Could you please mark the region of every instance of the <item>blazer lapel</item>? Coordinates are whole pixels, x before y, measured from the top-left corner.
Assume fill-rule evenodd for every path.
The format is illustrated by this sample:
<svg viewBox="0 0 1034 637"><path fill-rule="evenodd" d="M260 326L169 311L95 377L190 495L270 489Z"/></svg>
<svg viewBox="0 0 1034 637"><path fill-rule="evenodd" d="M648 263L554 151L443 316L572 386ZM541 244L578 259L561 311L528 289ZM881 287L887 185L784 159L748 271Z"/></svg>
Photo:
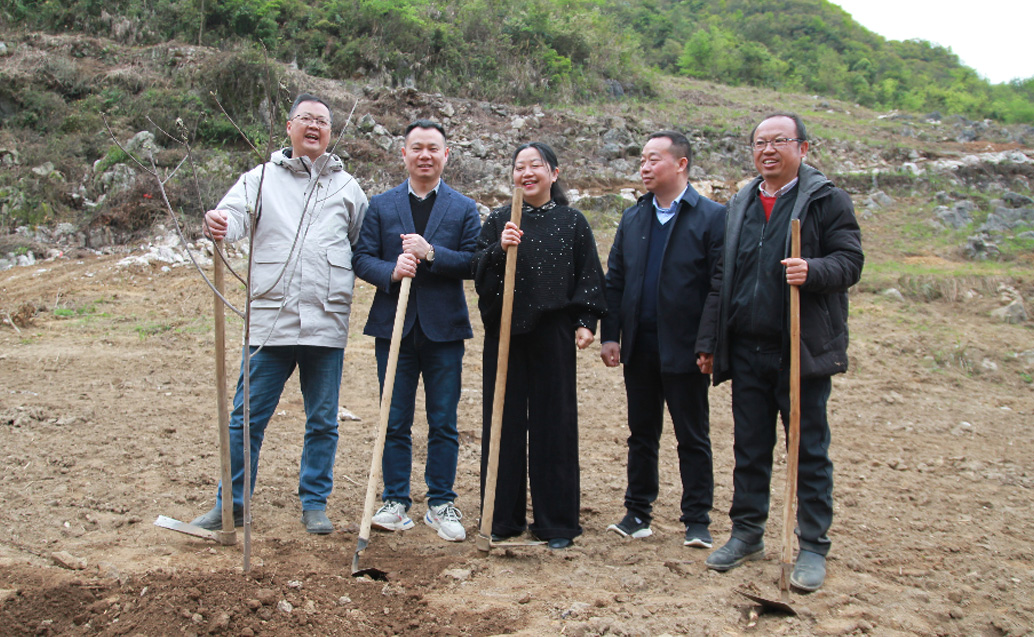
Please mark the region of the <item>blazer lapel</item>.
<svg viewBox="0 0 1034 637"><path fill-rule="evenodd" d="M443 181L440 185L425 230L424 238L429 241L434 234L439 224L445 216L451 202L450 191Z"/></svg>
<svg viewBox="0 0 1034 637"><path fill-rule="evenodd" d="M408 179L397 189L397 193L394 199L399 222L405 234L410 234L415 233L415 226L413 221L412 212L409 201Z"/></svg>

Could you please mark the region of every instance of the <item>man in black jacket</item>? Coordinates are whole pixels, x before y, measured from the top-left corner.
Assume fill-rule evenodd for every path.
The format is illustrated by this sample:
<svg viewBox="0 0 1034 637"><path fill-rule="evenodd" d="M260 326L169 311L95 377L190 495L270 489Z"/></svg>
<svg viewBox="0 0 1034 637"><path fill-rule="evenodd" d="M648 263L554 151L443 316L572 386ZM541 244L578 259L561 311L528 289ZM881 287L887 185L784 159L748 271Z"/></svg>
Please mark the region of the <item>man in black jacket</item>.
<svg viewBox="0 0 1034 637"><path fill-rule="evenodd" d="M759 176L733 197L728 204L725 247L701 323L696 346L700 371L712 372L715 384L731 378L734 425L734 492L730 514L732 525L730 540L706 559L707 567L721 572L762 556L778 413L787 427L789 415L789 285L799 286L801 314L801 412L797 528L800 550L790 581L795 588L809 593L821 587L825 577L825 557L831 545L827 533L832 521L832 464L829 458L830 431L826 413L832 375L847 371L847 289L859 280L864 260L859 229L850 197L815 169L803 163L808 147L805 126L795 114L779 113L765 118L751 133L750 146ZM790 258L791 219L801 219L802 258Z"/></svg>
<svg viewBox="0 0 1034 637"><path fill-rule="evenodd" d="M713 502L713 474L709 433L708 376L694 366L694 345L701 313L719 257L724 235L724 207L698 194L687 182L692 150L685 136L672 130L652 134L643 149L640 174L648 193L623 213L609 257L605 292L610 313L603 319L601 333L603 362L610 368L623 362L629 423L626 516L608 528L625 537L642 538L651 535L652 505L659 492L658 452L666 402L674 425L683 488L680 519L686 527L685 546L712 548L709 513Z"/></svg>

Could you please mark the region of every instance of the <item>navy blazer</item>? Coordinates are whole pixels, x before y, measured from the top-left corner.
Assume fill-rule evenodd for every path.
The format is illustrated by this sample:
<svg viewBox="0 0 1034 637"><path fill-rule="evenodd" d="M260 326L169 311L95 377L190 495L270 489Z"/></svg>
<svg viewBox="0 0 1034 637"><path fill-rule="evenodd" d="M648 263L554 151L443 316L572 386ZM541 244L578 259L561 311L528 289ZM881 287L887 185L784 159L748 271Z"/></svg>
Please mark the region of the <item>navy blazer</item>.
<svg viewBox="0 0 1034 637"><path fill-rule="evenodd" d="M690 185L680 201L663 251L658 293L658 336L661 371L665 373L698 373L694 348L701 316L721 250L725 232L725 207L702 196ZM646 194L637 203L624 211L609 255L605 289L609 314L602 320L601 342L615 341L621 343L621 358L624 363L629 360L635 344L652 223L655 211L653 194Z"/></svg>
<svg viewBox="0 0 1034 637"><path fill-rule="evenodd" d="M471 261L481 226L475 202L452 189L441 181L423 237L434 247L435 259L433 265L422 261L412 285L404 327L404 334L409 334L418 316L422 331L431 341L442 342L471 338L472 334L463 281L472 278ZM363 334L381 338L391 338L400 287L400 283L391 281L391 274L402 251L401 234L416 233L410 206L408 180L397 187L371 199L353 255L352 264L357 276L376 286L375 296Z"/></svg>

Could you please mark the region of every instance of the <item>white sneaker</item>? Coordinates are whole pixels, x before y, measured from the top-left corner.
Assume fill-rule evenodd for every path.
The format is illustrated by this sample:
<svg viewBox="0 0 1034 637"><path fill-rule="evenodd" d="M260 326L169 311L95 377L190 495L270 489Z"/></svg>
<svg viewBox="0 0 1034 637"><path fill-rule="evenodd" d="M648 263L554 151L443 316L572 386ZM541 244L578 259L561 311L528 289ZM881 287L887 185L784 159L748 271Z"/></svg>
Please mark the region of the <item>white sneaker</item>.
<svg viewBox="0 0 1034 637"><path fill-rule="evenodd" d="M393 501L387 501L380 508L372 518L372 526L378 529L386 531L394 531L409 530L415 526L414 522L409 518L404 504Z"/></svg>
<svg viewBox="0 0 1034 637"><path fill-rule="evenodd" d="M429 506L424 520L427 525L437 530L439 537L447 541L457 542L465 540L466 536L465 530L461 523L462 513L450 502L435 506Z"/></svg>

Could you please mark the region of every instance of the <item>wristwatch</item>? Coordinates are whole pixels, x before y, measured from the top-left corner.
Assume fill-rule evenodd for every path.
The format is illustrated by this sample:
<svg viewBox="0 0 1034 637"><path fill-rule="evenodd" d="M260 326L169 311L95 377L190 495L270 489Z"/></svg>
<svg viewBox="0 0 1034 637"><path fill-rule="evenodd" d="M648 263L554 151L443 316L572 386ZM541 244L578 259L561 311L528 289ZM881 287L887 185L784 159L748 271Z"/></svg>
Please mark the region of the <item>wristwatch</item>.
<svg viewBox="0 0 1034 637"><path fill-rule="evenodd" d="M435 257L435 251L433 246L430 246L426 254L425 259L428 264L433 264Z"/></svg>

